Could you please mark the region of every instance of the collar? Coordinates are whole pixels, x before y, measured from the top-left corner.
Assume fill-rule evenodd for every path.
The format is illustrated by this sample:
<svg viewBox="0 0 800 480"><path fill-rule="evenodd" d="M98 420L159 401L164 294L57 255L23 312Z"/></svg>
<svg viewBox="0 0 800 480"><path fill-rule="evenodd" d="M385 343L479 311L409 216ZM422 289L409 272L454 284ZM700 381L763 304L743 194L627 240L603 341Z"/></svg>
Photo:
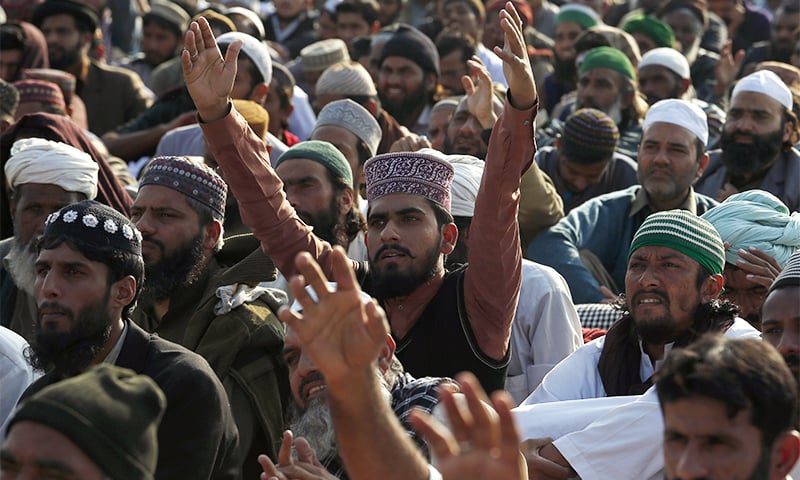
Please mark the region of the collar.
<svg viewBox="0 0 800 480"><path fill-rule="evenodd" d="M645 188L640 186L632 203L629 217L633 217L646 208L651 212L657 211L649 204L649 199ZM694 194L693 188L690 188L688 194L682 203L677 208L682 210L686 210L696 215L696 200Z"/></svg>
<svg viewBox="0 0 800 480"><path fill-rule="evenodd" d="M123 329L117 341L112 349L103 361L103 363L110 364L116 364L116 363L128 332L128 326L127 322L123 322Z"/></svg>

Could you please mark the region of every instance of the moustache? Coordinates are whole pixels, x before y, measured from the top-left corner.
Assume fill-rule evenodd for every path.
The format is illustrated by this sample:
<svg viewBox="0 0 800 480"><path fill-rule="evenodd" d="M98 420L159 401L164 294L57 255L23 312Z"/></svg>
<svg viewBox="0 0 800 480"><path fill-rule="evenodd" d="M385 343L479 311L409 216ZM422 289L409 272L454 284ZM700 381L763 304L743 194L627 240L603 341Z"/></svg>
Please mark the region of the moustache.
<svg viewBox="0 0 800 480"><path fill-rule="evenodd" d="M72 311L68 308L57 302L45 302L37 307L37 319L41 327L41 320L42 322L43 311L46 310L50 313L59 313L63 315L71 320L74 320L74 315Z"/></svg>
<svg viewBox="0 0 800 480"><path fill-rule="evenodd" d="M416 258L410 251L409 249L398 244L388 244L382 246L377 252L375 259L380 258L383 253L387 250L394 250L399 252L413 259Z"/></svg>
<svg viewBox="0 0 800 480"><path fill-rule="evenodd" d="M301 394L305 391L306 387L311 384L316 382L320 382L324 383L325 381L324 377L321 373L317 371L313 371L307 375L302 379L300 384L298 390Z"/></svg>
<svg viewBox="0 0 800 480"><path fill-rule="evenodd" d="M667 304L669 298L666 292L659 290L651 290L645 291L641 290L634 293L631 297L631 305L638 305L640 296L646 295L651 297L655 295L661 299L663 304Z"/></svg>

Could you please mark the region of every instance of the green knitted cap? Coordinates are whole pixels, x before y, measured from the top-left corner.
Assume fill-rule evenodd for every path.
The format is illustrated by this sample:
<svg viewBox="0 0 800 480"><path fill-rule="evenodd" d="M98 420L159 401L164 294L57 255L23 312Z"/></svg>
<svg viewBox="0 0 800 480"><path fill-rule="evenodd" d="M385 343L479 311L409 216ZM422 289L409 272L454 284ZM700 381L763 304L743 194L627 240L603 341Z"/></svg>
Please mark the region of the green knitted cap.
<svg viewBox="0 0 800 480"><path fill-rule="evenodd" d="M692 258L709 271L715 274L722 274L725 262L723 242L719 234L709 222L690 212L683 210L671 210L652 214L643 223L634 236L628 255L628 260L637 249L644 246L659 246L671 248Z"/></svg>
<svg viewBox="0 0 800 480"><path fill-rule="evenodd" d="M119 480L153 480L158 456L157 430L166 405L166 400L163 393L153 380L144 375L137 375L133 371L107 364L102 364L82 374L50 385L23 401L9 423L7 432L11 432L15 424L21 421L29 421L44 425L60 432L74 442L107 476Z"/></svg>
<svg viewBox="0 0 800 480"><path fill-rule="evenodd" d="M629 59L620 51L611 47L605 46L601 46L588 51L584 57L579 69L579 74L582 74L589 70L596 68L607 68L618 72L626 76L631 79L635 80L635 71Z"/></svg>
<svg viewBox="0 0 800 480"><path fill-rule="evenodd" d="M674 47L675 37L673 32L670 26L656 18L651 16L640 15L632 18L627 21L623 27L624 31L630 34L637 33L641 33L650 37L660 47Z"/></svg>
<svg viewBox="0 0 800 480"><path fill-rule="evenodd" d="M597 13L590 8L580 4L569 4L562 7L555 20L555 25L558 25L564 22L573 22L579 25L584 29L588 29L595 26L600 23Z"/></svg>
<svg viewBox="0 0 800 480"><path fill-rule="evenodd" d="M306 140L293 146L279 156L274 165L276 169L282 163L287 160L294 159L307 159L318 163L326 167L337 177L342 178L346 181L348 185L353 186L353 177L351 167L342 153L329 142L314 140Z"/></svg>

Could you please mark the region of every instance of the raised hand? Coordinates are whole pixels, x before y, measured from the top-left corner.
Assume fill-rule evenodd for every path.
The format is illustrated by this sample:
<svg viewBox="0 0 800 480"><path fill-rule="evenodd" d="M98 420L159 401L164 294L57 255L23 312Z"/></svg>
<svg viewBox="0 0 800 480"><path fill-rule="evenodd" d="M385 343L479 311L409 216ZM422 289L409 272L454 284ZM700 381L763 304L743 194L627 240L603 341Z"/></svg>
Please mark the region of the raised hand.
<svg viewBox="0 0 800 480"><path fill-rule="evenodd" d="M293 433L288 430L284 432L277 465L266 455L259 455L258 462L262 467L261 480L336 480L335 476L329 473L319 461L313 449L304 438L300 437L293 442ZM292 458L292 446L294 442L297 453L297 459Z"/></svg>
<svg viewBox="0 0 800 480"><path fill-rule="evenodd" d="M295 298L303 308L303 313L292 312L287 308L280 309L279 318L286 323L296 332L303 347L325 378L330 387L342 386L356 372L363 372L366 367L372 368L377 359L381 349L386 343L386 337L389 331L385 313L375 302L362 303L361 291L344 250L337 246L330 255L334 280L338 285L336 292L329 292L326 278L317 262L306 251L298 254L295 263L299 275L291 280L290 287ZM318 297L318 301L314 301L304 287L311 284Z"/></svg>
<svg viewBox="0 0 800 480"><path fill-rule="evenodd" d="M493 127L497 119L493 107L494 97L492 85L492 79L488 71L483 63L477 55L467 61L467 64L470 68L471 72L475 77L475 82L470 75L464 75L461 80L467 96L467 106L469 113L473 115L479 122L484 129Z"/></svg>
<svg viewBox="0 0 800 480"><path fill-rule="evenodd" d="M510 90L509 100L516 109L528 109L536 102L537 94L533 75L522 30L522 21L512 2L509 1L499 13L501 18L501 27L504 31L504 48L494 47L494 51L503 61L503 70Z"/></svg>
<svg viewBox="0 0 800 480"><path fill-rule="evenodd" d="M411 421L415 428L426 440L438 462L438 469L446 480L527 479L524 462L519 449L519 435L511 411L512 400L507 393L500 391L492 395L491 403L494 409L488 407L489 400L472 373L461 373L458 378L465 401L465 405L455 400L454 393L447 389L440 391L441 401L445 406L451 426L449 430L434 418L426 413L416 410L412 412Z"/></svg>
<svg viewBox="0 0 800 480"><path fill-rule="evenodd" d="M196 22L192 22L184 40L184 48L181 58L183 71L186 85L202 119L207 122L213 121L223 117L227 112L229 99L237 71L237 59L242 46L241 40L236 40L228 47L224 60L217 45L216 40L207 20L201 16Z"/></svg>

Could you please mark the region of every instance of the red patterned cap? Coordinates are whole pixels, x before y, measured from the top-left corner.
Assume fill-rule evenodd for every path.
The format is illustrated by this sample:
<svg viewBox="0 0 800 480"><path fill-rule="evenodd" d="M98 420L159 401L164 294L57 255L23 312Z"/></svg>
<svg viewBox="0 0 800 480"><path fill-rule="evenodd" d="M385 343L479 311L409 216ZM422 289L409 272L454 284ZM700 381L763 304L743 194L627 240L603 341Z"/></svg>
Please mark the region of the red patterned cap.
<svg viewBox="0 0 800 480"><path fill-rule="evenodd" d="M454 168L443 156L428 151L428 153L412 152L405 152L389 153L376 156L366 162L364 168L366 179L368 201L372 201L385 195L397 193L409 194L422 196L440 204L449 212L451 208L451 186L454 175Z"/></svg>

